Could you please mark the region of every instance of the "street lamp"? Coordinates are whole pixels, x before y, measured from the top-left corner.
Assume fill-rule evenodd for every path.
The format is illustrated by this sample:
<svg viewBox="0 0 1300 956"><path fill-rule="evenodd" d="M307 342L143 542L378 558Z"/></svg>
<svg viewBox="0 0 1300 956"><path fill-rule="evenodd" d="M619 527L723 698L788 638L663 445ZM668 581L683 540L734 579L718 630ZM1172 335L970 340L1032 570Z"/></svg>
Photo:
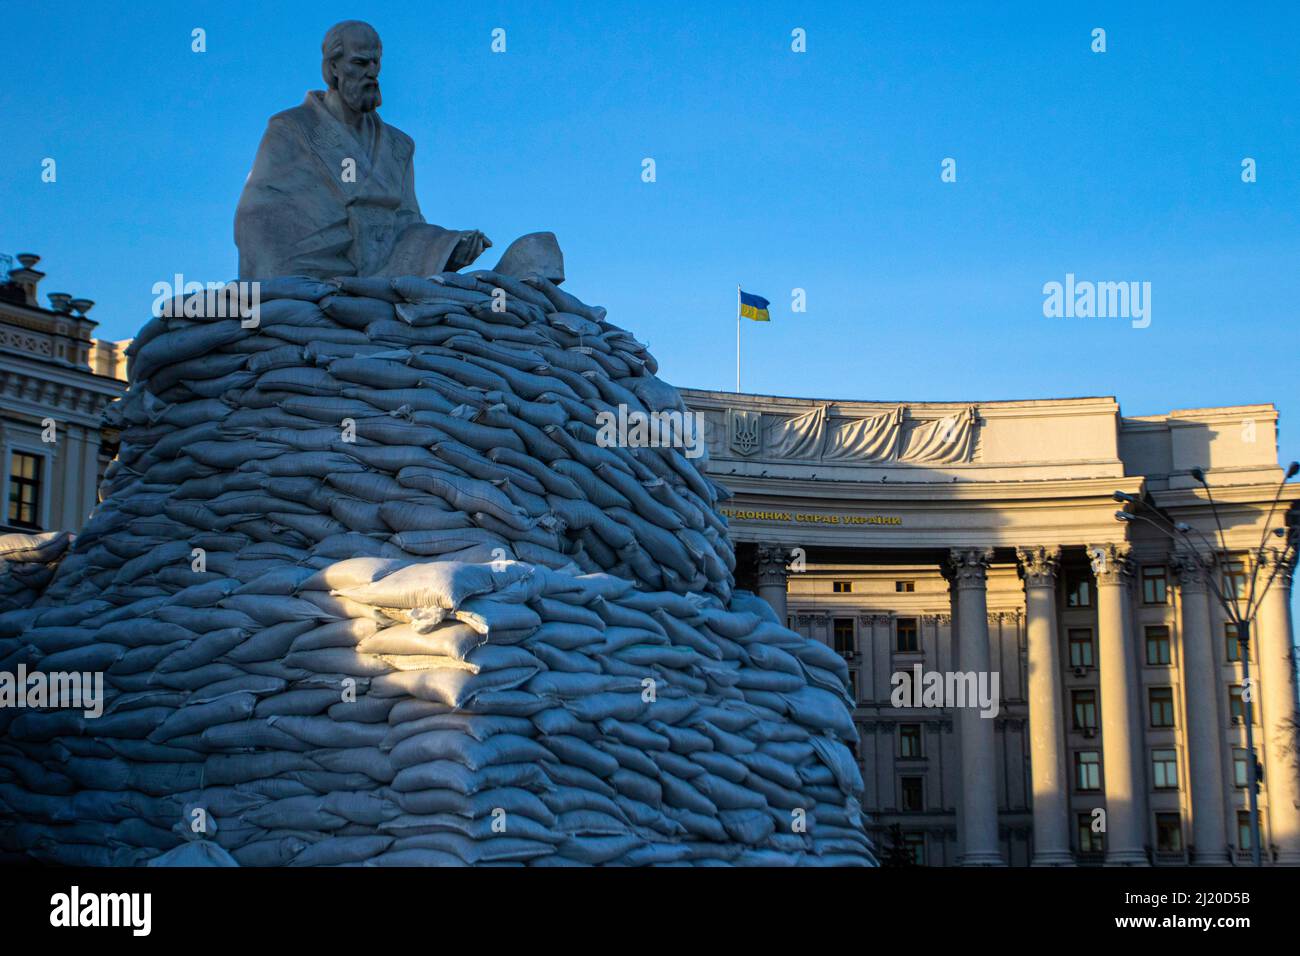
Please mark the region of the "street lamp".
<svg viewBox="0 0 1300 956"><path fill-rule="evenodd" d="M1204 487L1217 528L1219 545L1217 549L1201 532L1185 522L1175 522L1166 513L1144 498L1118 491L1113 496L1116 501L1133 506L1135 511L1117 511L1114 518L1123 522L1141 521L1154 527L1191 555L1206 572L1205 576L1227 619L1234 625L1242 662L1244 687L1251 687L1249 643L1252 623L1264 598L1281 568L1296 559L1300 543L1300 528L1283 526L1270 529L1285 483L1300 472L1300 462L1291 462L1279 484L1265 522L1259 546L1251 553L1249 590L1243 611L1240 600L1242 588L1234 574L1231 588L1221 589L1211 569L1218 559L1227 567L1229 554L1222 524L1211 489L1201 468L1191 468L1190 476ZM1261 866L1261 844L1258 810L1258 765L1254 742L1252 694L1246 693L1244 697L1247 756L1247 787L1249 799L1252 858L1254 866ZM1266 546L1270 532L1284 540L1279 554L1273 546L1273 567L1262 589L1257 589L1260 568L1265 564Z"/></svg>

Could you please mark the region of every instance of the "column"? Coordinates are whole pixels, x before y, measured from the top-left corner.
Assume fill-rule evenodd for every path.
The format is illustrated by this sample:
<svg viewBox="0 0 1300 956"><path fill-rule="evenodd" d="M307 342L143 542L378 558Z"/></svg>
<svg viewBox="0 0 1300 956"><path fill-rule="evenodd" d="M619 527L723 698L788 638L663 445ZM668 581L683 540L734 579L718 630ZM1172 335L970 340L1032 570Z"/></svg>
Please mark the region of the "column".
<svg viewBox="0 0 1300 956"><path fill-rule="evenodd" d="M866 720L859 723L860 740L859 745L860 764L864 787L861 805L864 811L869 811L873 816L879 812L879 800L877 795L875 775L871 772L884 760L879 744L878 720Z"/></svg>
<svg viewBox="0 0 1300 956"><path fill-rule="evenodd" d="M981 716L979 708L969 703L955 714L959 730L962 781L960 821L964 829L961 866L1005 866L999 851L994 721ZM990 660L986 588L987 570L992 558L992 549L954 549L950 556L956 594L958 625L957 670L981 676L989 674Z"/></svg>
<svg viewBox="0 0 1300 956"><path fill-rule="evenodd" d="M1030 741L1034 852L1032 865L1074 865L1070 845L1068 806L1069 787L1064 748L1064 713L1057 620L1056 585L1060 559L1060 546L1016 549L1024 580L1026 599Z"/></svg>
<svg viewBox="0 0 1300 956"><path fill-rule="evenodd" d="M83 495L80 506L81 510L76 528L78 532L93 510L98 504L98 478L100 443L100 432L95 427L85 427L83 431L84 460L83 465Z"/></svg>
<svg viewBox="0 0 1300 956"><path fill-rule="evenodd" d="M960 725L954 720L948 720L949 712L945 711L944 729L951 735L955 758L949 765L956 778L952 791L954 795L953 801L955 837L951 856L945 865L958 865L964 853L963 845L966 832L963 794L965 789L962 775L961 742ZM935 661L935 670L949 669L956 672L959 647L959 592L956 568L948 559L940 565L940 572L948 584L950 615L949 642L947 660Z"/></svg>
<svg viewBox="0 0 1300 956"><path fill-rule="evenodd" d="M1141 713L1133 692L1139 678L1132 653L1129 546L1125 543L1088 547L1097 586L1102 749L1106 799L1106 865L1148 865L1145 844L1147 805L1142 769L1135 761L1134 733L1140 734Z"/></svg>
<svg viewBox="0 0 1300 956"><path fill-rule="evenodd" d="M892 653L890 619L889 615L872 615L871 620L871 643L869 648L863 648L861 652L872 654L874 679L872 696L876 703L888 701L890 697L892 669Z"/></svg>
<svg viewBox="0 0 1300 956"><path fill-rule="evenodd" d="M874 653L874 615L860 613L857 617L857 637L856 658L858 665L858 688L859 700L869 705L875 705L878 700L876 686L878 679Z"/></svg>
<svg viewBox="0 0 1300 956"><path fill-rule="evenodd" d="M59 420L57 427L57 442L51 447L52 457L48 463L48 473L45 477L46 486L41 493L50 495L49 530L79 530L87 517L88 509L83 513L83 504L86 493L84 486L84 462L89 452L85 438L86 429L70 422ZM61 506L57 514L54 508L56 484Z"/></svg>
<svg viewBox="0 0 1300 956"><path fill-rule="evenodd" d="M785 627L787 620L787 586L789 551L781 546L772 544L759 544L757 548L757 576L758 596L769 604L781 625Z"/></svg>
<svg viewBox="0 0 1300 956"><path fill-rule="evenodd" d="M1266 564L1261 570L1260 587L1275 568L1278 572L1259 607L1255 626L1260 696L1260 713L1265 771L1264 787L1268 798L1269 829L1279 865L1300 865L1300 772L1297 768L1300 758L1296 750L1297 731L1291 722L1296 719L1297 689L1290 609L1295 560L1277 565L1282 555L1275 548L1265 552Z"/></svg>
<svg viewBox="0 0 1300 956"><path fill-rule="evenodd" d="M1187 746L1192 824L1193 865L1230 865L1226 825L1219 702L1222 691L1219 676L1219 657L1207 602L1206 569L1198 555L1180 553L1171 564L1178 575L1187 727Z"/></svg>

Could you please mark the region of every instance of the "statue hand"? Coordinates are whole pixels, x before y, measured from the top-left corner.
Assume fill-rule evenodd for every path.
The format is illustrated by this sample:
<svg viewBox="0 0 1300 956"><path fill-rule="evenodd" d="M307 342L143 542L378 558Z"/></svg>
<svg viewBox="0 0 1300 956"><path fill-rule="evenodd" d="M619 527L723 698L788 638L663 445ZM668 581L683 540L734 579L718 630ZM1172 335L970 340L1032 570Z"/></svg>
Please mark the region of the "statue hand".
<svg viewBox="0 0 1300 956"><path fill-rule="evenodd" d="M459 240L450 258L449 267L454 271L473 263L484 250L492 246L492 242L480 230L467 230L462 232Z"/></svg>

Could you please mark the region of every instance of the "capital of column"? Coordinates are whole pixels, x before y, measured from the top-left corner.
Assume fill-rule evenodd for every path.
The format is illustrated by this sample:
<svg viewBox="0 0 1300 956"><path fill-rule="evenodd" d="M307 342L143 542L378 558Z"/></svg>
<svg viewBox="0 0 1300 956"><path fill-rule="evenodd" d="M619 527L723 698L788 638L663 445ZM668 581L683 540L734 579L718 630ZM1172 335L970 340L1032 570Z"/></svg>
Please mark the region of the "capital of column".
<svg viewBox="0 0 1300 956"><path fill-rule="evenodd" d="M1018 565L1027 587L1054 587L1060 564L1061 550L1059 545L1039 546L1016 549Z"/></svg>
<svg viewBox="0 0 1300 956"><path fill-rule="evenodd" d="M773 544L759 544L757 548L757 579L759 587L768 586L786 586L788 574L787 566L790 559L790 552L787 548Z"/></svg>
<svg viewBox="0 0 1300 956"><path fill-rule="evenodd" d="M947 565L949 579L959 588L978 588L982 589L986 586L987 570L991 563L994 553L992 548L951 548Z"/></svg>
<svg viewBox="0 0 1300 956"><path fill-rule="evenodd" d="M1087 549L1093 573L1099 585L1126 585L1131 580L1133 567L1130 557L1131 545L1126 542L1089 545Z"/></svg>
<svg viewBox="0 0 1300 956"><path fill-rule="evenodd" d="M1185 594L1204 593L1207 589L1207 576L1212 570L1212 560L1190 552L1179 552L1171 559L1170 566L1178 576L1179 587Z"/></svg>
<svg viewBox="0 0 1300 956"><path fill-rule="evenodd" d="M1289 590L1292 586L1298 555L1297 548L1293 546L1289 548L1264 548L1258 553L1261 573L1261 584L1276 572L1271 586Z"/></svg>

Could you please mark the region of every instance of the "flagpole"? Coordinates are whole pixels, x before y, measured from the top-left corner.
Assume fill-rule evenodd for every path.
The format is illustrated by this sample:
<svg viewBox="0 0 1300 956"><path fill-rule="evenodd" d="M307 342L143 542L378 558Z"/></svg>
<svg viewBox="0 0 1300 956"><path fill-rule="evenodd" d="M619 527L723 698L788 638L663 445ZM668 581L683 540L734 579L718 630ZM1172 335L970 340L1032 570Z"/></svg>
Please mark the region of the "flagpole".
<svg viewBox="0 0 1300 956"><path fill-rule="evenodd" d="M741 287L738 283L737 290L737 306L736 319L737 323L736 354L736 392L739 393L741 389L740 376L740 342L741 320Z"/></svg>

